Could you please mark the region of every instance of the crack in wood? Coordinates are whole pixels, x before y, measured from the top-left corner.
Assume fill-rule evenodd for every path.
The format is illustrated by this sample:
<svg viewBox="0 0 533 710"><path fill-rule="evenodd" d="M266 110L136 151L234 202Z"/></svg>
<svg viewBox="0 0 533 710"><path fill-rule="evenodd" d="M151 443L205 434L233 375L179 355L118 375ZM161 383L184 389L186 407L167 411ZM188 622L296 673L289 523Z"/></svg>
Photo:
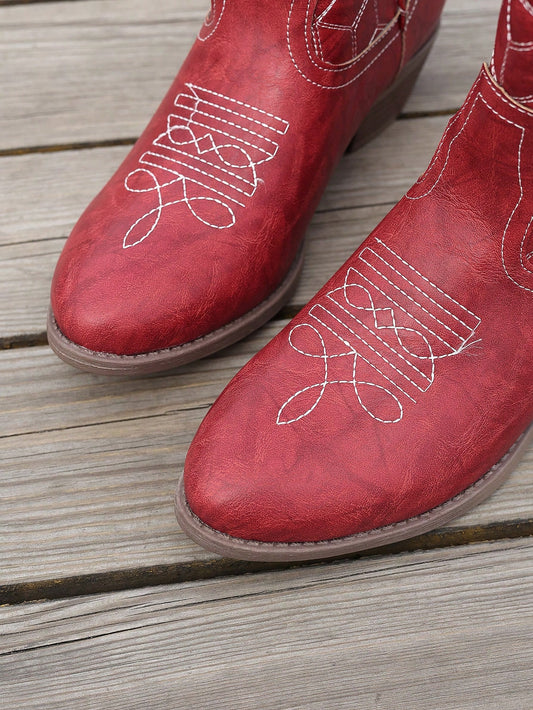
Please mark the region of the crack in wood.
<svg viewBox="0 0 533 710"><path fill-rule="evenodd" d="M0 605L11 605L44 600L55 600L142 588L181 583L254 573L330 564L344 560L354 560L366 557L386 555L397 555L402 553L429 550L503 540L533 537L533 518L528 519L469 526L457 529L444 528L394 544L320 561L312 560L304 562L270 563L235 560L227 558L214 558L203 561L194 561L172 564L167 564L68 577L4 585L0 586Z"/></svg>
<svg viewBox="0 0 533 710"><path fill-rule="evenodd" d="M101 426L103 424L108 425L129 422L143 421L171 416L177 413L201 411L208 410L214 402L210 401L205 403L191 406L183 406L178 409L172 409L155 414L147 414L136 416L117 419L109 419L104 422L99 422L85 423L64 427L55 427L47 429L36 430L31 432L32 435L39 435L53 433L60 431L63 432L84 429L88 429ZM0 435L0 441L28 436L28 432L19 432L5 435ZM0 605L1 603L1 595L0 597Z"/></svg>
<svg viewBox="0 0 533 710"><path fill-rule="evenodd" d="M139 136L102 140L84 141L60 144L24 146L0 149L0 158L7 157L13 157L39 153L50 153L74 151L134 145ZM413 112L403 113L398 116L398 120L414 120L448 116L452 116L457 112L458 108L450 108L441 110ZM23 0L26 2L47 2L53 0ZM4 3L0 0L0 8L3 4L10 4L11 1Z"/></svg>
<svg viewBox="0 0 533 710"><path fill-rule="evenodd" d="M0 7L5 6L22 5L35 4L39 4L51 2L72 1L72 0L0 0ZM81 1L79 0L73 0L75 1Z"/></svg>
<svg viewBox="0 0 533 710"><path fill-rule="evenodd" d="M45 330L37 333L32 333L20 335L15 335L0 337L0 351L4 350L29 347L42 346L47 344L47 338Z"/></svg>
<svg viewBox="0 0 533 710"><path fill-rule="evenodd" d="M0 337L0 351L19 348L33 347L47 345L47 335L45 330L40 332L21 335L13 335ZM306 304L294 304L283 308L271 318L271 322L288 319L292 319Z"/></svg>
<svg viewBox="0 0 533 710"><path fill-rule="evenodd" d="M38 153L49 153L74 151L132 145L137 141L138 137L127 137L122 138L88 141L84 141L60 144L25 146L10 148L0 149L0 158L5 157L13 157Z"/></svg>
<svg viewBox="0 0 533 710"><path fill-rule="evenodd" d="M449 108L437 110L425 111L407 111L400 114L397 118L397 120L405 120L429 118L436 117L440 117L451 116L455 114L459 110L459 106L454 108Z"/></svg>

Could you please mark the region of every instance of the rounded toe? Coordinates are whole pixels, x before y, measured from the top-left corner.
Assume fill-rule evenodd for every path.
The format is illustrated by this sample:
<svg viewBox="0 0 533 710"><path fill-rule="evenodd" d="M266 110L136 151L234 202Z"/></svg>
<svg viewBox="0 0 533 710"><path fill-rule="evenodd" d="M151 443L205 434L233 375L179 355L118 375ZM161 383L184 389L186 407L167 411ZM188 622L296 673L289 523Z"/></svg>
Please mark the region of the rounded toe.
<svg viewBox="0 0 533 710"><path fill-rule="evenodd" d="M387 472L380 473L365 454L364 433L354 441L357 426L345 427L333 438L333 432L338 423L323 423L319 429L305 421L294 427L283 426L278 415L280 405L276 403L276 375L283 377L283 370L273 363L268 374L262 365L270 359L276 360L275 350L281 341L276 339L241 371L215 403L200 427L189 449L184 467L183 486L186 504L196 518L213 530L239 540L273 543L302 543L327 541L356 534L388 521L391 511L392 490L387 490Z"/></svg>
<svg viewBox="0 0 533 710"><path fill-rule="evenodd" d="M61 336L75 346L79 346L94 352L116 355L133 355L149 351L157 347L156 341L147 336L147 323L141 317L139 312L128 299L128 286L123 279L119 282L98 269L89 260L76 280L62 279L61 272L70 270L59 263L51 294L51 313ZM95 272L100 273L99 277L90 276Z"/></svg>
<svg viewBox="0 0 533 710"><path fill-rule="evenodd" d="M187 457L184 473L184 490L187 506L197 519L214 531L240 540L270 542L285 541L290 523L285 516L288 500L284 500L282 490L270 485L266 476L261 484L255 474L254 461L245 462L239 457L226 458L213 441L211 447L207 447L199 436L193 443Z"/></svg>
<svg viewBox="0 0 533 710"><path fill-rule="evenodd" d="M194 515L213 531L232 537L235 550L242 541L308 544L346 543L345 549L364 549L409 535L407 530L420 530L417 519L460 494L488 470L494 461L485 462L473 451L459 459L455 447L474 411L450 412L441 405L452 392L452 400L459 397L463 379L442 378L426 395L426 407L416 407L416 402L404 404L404 417L396 417L395 400L384 396L384 387L369 386L371 372L360 371L361 384L354 388L353 359L343 353L332 358L334 370L324 378L321 342L315 329L306 325L304 311L238 373L210 410L199 429L187 455L183 479L185 501ZM428 419L428 412L438 413Z"/></svg>

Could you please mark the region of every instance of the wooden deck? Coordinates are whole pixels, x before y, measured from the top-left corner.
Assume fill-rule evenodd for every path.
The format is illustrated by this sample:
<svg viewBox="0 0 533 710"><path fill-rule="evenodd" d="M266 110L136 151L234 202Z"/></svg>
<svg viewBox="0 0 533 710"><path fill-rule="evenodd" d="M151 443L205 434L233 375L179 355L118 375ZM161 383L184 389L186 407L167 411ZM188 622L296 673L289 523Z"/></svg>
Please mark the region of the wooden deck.
<svg viewBox="0 0 533 710"><path fill-rule="evenodd" d="M201 550L179 531L172 510L172 494L189 442L206 411L231 376L280 329L357 246L424 169L450 115L460 105L482 61L490 56L500 0L448 0L439 40L401 120L362 152L343 158L310 226L310 246L302 280L292 302L273 322L238 345L172 375L125 381L82 374L61 363L47 348L44 329L50 279L59 252L77 217L127 151L162 97L196 33L207 8L207 0L73 0L32 2L0 0L0 462L1 606L0 693L2 708L46 710L60 708L239 710L533 710L533 449L502 489L487 502L446 528L402 544L337 561L286 568L226 560Z"/></svg>

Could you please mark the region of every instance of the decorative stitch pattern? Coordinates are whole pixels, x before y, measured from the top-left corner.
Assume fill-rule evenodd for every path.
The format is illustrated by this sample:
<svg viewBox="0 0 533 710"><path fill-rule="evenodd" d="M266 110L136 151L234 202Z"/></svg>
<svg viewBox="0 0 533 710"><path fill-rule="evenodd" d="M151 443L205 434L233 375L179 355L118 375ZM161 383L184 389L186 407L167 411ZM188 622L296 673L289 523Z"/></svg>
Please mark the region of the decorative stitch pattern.
<svg viewBox="0 0 533 710"><path fill-rule="evenodd" d="M314 5L311 0L307 0L305 12L296 0L292 0L287 21L287 44L292 63L301 76L312 84L327 89L340 89L358 80L393 44L401 34L396 21L400 13L398 12L391 18L379 18L379 6L374 2L372 15L375 26L373 34L362 51L358 50L355 35L361 21L362 11L358 12L352 24L346 25L329 21L325 18L334 10L339 0L332 0L326 8L316 19L312 12ZM326 30L348 32L351 38L352 58L338 64L328 60L323 45L323 37L319 36ZM373 50L377 52L365 67L359 65ZM363 0L361 11L367 10L368 0ZM318 74L318 81L310 76Z"/></svg>
<svg viewBox="0 0 533 710"><path fill-rule="evenodd" d="M164 210L173 205L184 204L199 221L212 228L223 229L231 227L236 221L235 206L245 207L245 201L253 196L259 183L257 167L273 158L277 154L279 136L285 135L290 123L272 114L245 103L213 91L188 83L188 93L180 93L175 100L176 112L167 116L167 129L155 138L150 149L139 158L139 166L127 175L124 183L127 190L134 193L153 193L156 204L133 223L124 236L123 247L128 248L139 244L152 234L158 225Z"/></svg>
<svg viewBox="0 0 533 710"><path fill-rule="evenodd" d="M533 42L518 42L513 38L512 23L512 0L507 0L506 17L506 43L502 61L499 73L496 72L494 53L491 62L491 69L494 75L497 79L500 85L504 86L506 73L509 59L513 52L526 53L533 51ZM517 96L513 95L514 98L524 104L529 104L532 100L532 95L527 95ZM519 0L523 8L531 15L533 15L533 8L527 0Z"/></svg>
<svg viewBox="0 0 533 710"><path fill-rule="evenodd" d="M521 125L509 119L492 107L482 94L479 87L483 75L479 76L462 108L450 121L432 162L426 171L405 197L410 200L419 200L431 195L445 174L455 144L465 130L471 118L481 105L499 120L516 129L516 176L519 193L517 201L510 212L502 237L501 256L504 272L511 281L524 290L533 292L533 273L527 260L531 258L526 246L533 222L525 204L524 185L522 173L522 158L526 129ZM529 112L517 105L512 103L501 93L496 88L490 79L487 86L497 98L516 112L532 116ZM442 167L436 176L431 180L431 174L443 154L447 143L447 152ZM520 245L514 237L516 233L521 237ZM430 185L424 190L426 181Z"/></svg>
<svg viewBox="0 0 533 710"><path fill-rule="evenodd" d="M357 257L356 264L347 270L343 285L328 292L322 302L314 305L309 312L310 322L297 325L289 332L289 344L297 353L321 363L317 380L292 394L280 408L277 417L277 425L292 424L310 415L320 403L327 389L333 385L347 385L352 389L361 408L376 421L387 424L399 422L403 417L405 399L416 403L418 395L427 391L434 382L436 362L442 358L458 355L474 344L473 338L481 320L422 274L383 242L377 238L372 246L366 247ZM342 379L334 376L334 371L342 371L349 375Z"/></svg>
<svg viewBox="0 0 533 710"><path fill-rule="evenodd" d="M225 9L226 0L211 0L211 8L207 15L203 25L198 34L198 38L201 42L207 40L217 29Z"/></svg>
<svg viewBox="0 0 533 710"><path fill-rule="evenodd" d="M338 34L346 37L349 51L348 59L351 60L357 55L358 45L358 30L362 19L369 4L370 0L363 0L363 1L351 24L341 24L338 22L332 21L328 18L335 10L339 4L338 0L331 0L326 9L313 21L311 30L321 59L326 62L334 64L335 63L325 58L324 45L324 40L333 35ZM374 4L373 8L374 22L378 24L380 18L376 18L376 7Z"/></svg>

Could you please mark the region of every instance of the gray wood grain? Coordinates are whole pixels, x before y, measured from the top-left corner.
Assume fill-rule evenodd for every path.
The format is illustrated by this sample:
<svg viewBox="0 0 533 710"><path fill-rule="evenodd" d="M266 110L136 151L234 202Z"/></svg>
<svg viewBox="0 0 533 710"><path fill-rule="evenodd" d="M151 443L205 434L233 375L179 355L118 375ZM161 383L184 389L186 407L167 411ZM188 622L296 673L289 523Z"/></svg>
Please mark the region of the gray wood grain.
<svg viewBox="0 0 533 710"><path fill-rule="evenodd" d="M2 488L0 527L3 543L0 582L23 582L155 565L214 559L181 535L173 517L171 495L189 443L204 413L228 380L285 323L278 321L221 355L186 368L177 375L126 382L83 375L60 363L45 347L0 352L0 481ZM137 135L165 90L200 23L207 2L158 0L150 5L141 0L88 0L0 8L0 80L4 89L0 113L0 148L82 140L109 140ZM0 161L0 341L43 334L51 273L66 236L80 213L126 153L127 146L1 157ZM303 277L292 304L303 304L341 264L424 169L444 128L446 117L401 120L362 152L345 157L332 179L310 229L308 255ZM459 104L492 39L497 0L485 0L482 13L476 3L450 0L439 43L409 105L410 110L447 110ZM508 483L488 502L455 524L458 530L465 525L484 525L527 518L531 513L533 452Z"/></svg>
<svg viewBox="0 0 533 710"><path fill-rule="evenodd" d="M207 0L155 0L149 4L143 0L86 0L82 2L62 2L0 7L0 84L3 88L0 116L0 149L133 137L139 134L162 98L196 35L208 5ZM408 111L448 111L460 105L482 62L491 56L499 0L484 0L482 8L478 0L448 0L440 36L415 94L407 106Z"/></svg>
<svg viewBox="0 0 533 710"><path fill-rule="evenodd" d="M82 211L111 176L129 150L129 145L91 149L29 154L0 158L0 244L2 248L10 245L66 237ZM345 209L346 207L369 206L398 200L426 166L436 147L447 122L448 116L397 121L375 140L359 151L345 155L332 175L318 211Z"/></svg>
<svg viewBox="0 0 533 710"><path fill-rule="evenodd" d="M478 73L482 62L490 62L493 49L499 12L502 4L501 0L446 0L440 31L437 41L417 84L417 88L405 108L406 113L417 112L438 111L455 109L462 105L466 94Z"/></svg>
<svg viewBox="0 0 533 710"><path fill-rule="evenodd" d="M459 710L528 710L533 704L531 673L533 658L533 542L529 540L478 545L263 574L43 603L0 609L5 655L0 660L3 701L7 707L46 710L68 708L123 710L186 708L193 710L289 710Z"/></svg>
<svg viewBox="0 0 533 710"><path fill-rule="evenodd" d="M0 246L0 340L11 340L44 332L51 277L65 238L83 210L113 171L127 149L121 147L19 156L0 159ZM309 231L310 244L303 276L291 303L304 304L347 258L426 167L444 129L446 118L438 117L397 122L378 139L357 153L345 155L333 176ZM352 208L372 206L369 210Z"/></svg>
<svg viewBox="0 0 533 710"><path fill-rule="evenodd" d="M190 442L209 406L240 367L285 324L277 321L217 356L187 366L175 375L129 380L118 380L81 373L60 362L45 346L0 352L0 486L2 493L0 500L0 584L27 583L45 579L64 579L69 576L218 559L192 543L179 529L174 516L172 496ZM491 499L448 526L452 530L533 518L533 448L511 478Z"/></svg>
<svg viewBox="0 0 533 710"><path fill-rule="evenodd" d="M209 4L208 0L158 0L148 3L143 0L88 0L83 2L51 2L16 6L0 7L0 84L4 89L0 115L0 149L137 136L162 98L188 51L200 27Z"/></svg>

